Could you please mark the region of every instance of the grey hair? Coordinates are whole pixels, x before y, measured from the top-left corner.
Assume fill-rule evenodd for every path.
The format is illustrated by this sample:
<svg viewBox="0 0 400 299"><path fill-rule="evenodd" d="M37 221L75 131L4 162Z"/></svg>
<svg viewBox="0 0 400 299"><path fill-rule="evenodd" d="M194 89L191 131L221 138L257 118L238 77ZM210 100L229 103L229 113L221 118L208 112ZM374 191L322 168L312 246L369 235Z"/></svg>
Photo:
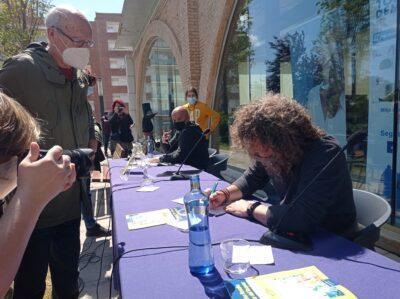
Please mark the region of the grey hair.
<svg viewBox="0 0 400 299"><path fill-rule="evenodd" d="M45 20L45 24L46 28L57 27L60 25L62 19L65 19L69 17L69 15L77 15L81 16L86 19L83 13L71 6L65 5L61 5L63 6L58 6L51 9L48 13Z"/></svg>

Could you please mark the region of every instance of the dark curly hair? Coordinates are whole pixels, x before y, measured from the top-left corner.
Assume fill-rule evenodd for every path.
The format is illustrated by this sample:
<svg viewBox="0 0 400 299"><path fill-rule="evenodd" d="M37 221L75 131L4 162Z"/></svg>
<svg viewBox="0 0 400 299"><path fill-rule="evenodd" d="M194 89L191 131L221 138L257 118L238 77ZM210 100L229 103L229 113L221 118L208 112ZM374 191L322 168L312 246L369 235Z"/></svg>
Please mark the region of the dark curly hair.
<svg viewBox="0 0 400 299"><path fill-rule="evenodd" d="M268 93L263 98L242 107L235 113L235 120L231 127L231 136L233 144L236 148L244 149L248 148L249 143L258 140L262 144L271 148L282 155L288 164L292 166L297 164L302 158L305 148L309 145L311 141L318 139L325 135L324 131L312 124L310 116L304 107L294 100L279 94Z"/></svg>

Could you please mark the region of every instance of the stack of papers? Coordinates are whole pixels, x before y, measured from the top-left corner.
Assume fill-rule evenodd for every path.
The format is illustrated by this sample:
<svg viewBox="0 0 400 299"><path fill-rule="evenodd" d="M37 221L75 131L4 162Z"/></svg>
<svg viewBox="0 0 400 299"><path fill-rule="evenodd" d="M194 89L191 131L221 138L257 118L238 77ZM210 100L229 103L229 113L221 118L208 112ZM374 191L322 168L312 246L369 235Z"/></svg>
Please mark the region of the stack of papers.
<svg viewBox="0 0 400 299"><path fill-rule="evenodd" d="M180 213L179 209L163 209L141 213L133 214L126 215L126 219L129 230L133 230L167 224L178 228L182 230L188 230L188 224L187 219L182 212Z"/></svg>
<svg viewBox="0 0 400 299"><path fill-rule="evenodd" d="M232 246L232 263L246 263L250 261L251 265L274 264L274 259L271 246L263 245L255 245L251 246Z"/></svg>

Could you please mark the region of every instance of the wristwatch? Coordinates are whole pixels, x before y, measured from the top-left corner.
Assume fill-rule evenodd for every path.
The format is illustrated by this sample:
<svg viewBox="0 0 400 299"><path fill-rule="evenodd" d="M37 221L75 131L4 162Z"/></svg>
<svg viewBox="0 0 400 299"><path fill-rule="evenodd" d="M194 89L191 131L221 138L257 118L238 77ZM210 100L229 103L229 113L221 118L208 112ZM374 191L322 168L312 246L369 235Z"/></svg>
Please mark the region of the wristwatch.
<svg viewBox="0 0 400 299"><path fill-rule="evenodd" d="M256 220L255 219L253 214L255 209L260 205L261 205L261 203L257 201L252 204L248 206L247 210L248 218L252 220Z"/></svg>

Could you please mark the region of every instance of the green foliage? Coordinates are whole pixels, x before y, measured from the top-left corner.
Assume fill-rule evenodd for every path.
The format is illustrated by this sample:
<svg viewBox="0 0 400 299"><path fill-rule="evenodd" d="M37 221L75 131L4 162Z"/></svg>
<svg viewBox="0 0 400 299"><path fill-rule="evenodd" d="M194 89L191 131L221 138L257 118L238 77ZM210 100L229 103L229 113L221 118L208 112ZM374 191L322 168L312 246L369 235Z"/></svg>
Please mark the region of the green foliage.
<svg viewBox="0 0 400 299"><path fill-rule="evenodd" d="M32 42L36 39L39 32L39 26L44 26L44 16L51 7L51 0L0 0L0 52L5 58L16 54L27 47Z"/></svg>

